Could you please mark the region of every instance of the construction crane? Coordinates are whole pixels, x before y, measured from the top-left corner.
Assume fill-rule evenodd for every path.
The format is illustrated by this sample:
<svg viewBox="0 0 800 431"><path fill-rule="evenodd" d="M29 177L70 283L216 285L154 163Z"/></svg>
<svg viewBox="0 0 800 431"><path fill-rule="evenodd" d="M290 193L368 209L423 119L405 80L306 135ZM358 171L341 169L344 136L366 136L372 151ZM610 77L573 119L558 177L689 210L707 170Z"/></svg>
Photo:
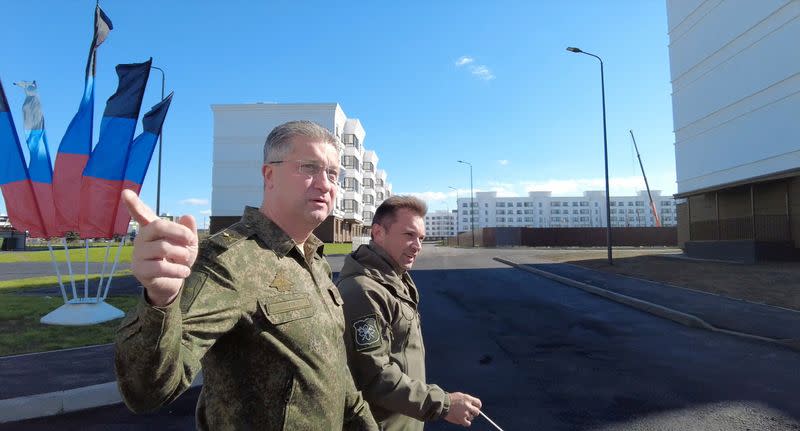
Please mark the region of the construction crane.
<svg viewBox="0 0 800 431"><path fill-rule="evenodd" d="M630 134L632 138L637 157L639 162L649 199L650 207L654 216L655 224L656 227L661 227L661 222L655 206L644 169L643 165L636 141L632 130L629 130Z"/></svg>

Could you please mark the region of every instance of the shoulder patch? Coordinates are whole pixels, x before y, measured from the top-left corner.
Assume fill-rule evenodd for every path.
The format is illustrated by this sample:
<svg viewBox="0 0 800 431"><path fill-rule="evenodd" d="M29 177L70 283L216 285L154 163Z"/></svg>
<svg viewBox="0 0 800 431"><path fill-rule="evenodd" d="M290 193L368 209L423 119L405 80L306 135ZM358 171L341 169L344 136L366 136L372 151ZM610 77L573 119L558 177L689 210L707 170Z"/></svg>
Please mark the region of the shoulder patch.
<svg viewBox="0 0 800 431"><path fill-rule="evenodd" d="M199 294L207 279L208 275L202 272L192 272L190 276L184 281L183 289L180 295L180 309L183 314L187 313L190 309L193 303Z"/></svg>
<svg viewBox="0 0 800 431"><path fill-rule="evenodd" d="M359 352L371 350L381 346L381 333L379 321L376 314L371 314L355 320L352 324L352 331L355 350Z"/></svg>

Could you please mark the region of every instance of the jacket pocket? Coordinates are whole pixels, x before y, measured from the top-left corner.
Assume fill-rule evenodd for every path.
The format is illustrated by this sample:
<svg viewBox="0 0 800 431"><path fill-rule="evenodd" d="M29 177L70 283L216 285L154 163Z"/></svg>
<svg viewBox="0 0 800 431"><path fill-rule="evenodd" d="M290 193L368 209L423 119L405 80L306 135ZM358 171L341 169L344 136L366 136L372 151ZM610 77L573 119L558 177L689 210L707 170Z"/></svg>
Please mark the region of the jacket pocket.
<svg viewBox="0 0 800 431"><path fill-rule="evenodd" d="M260 309L267 319L274 325L279 325L300 319L309 318L315 314L315 309L311 302L309 293L301 292L266 297L262 297L258 302Z"/></svg>

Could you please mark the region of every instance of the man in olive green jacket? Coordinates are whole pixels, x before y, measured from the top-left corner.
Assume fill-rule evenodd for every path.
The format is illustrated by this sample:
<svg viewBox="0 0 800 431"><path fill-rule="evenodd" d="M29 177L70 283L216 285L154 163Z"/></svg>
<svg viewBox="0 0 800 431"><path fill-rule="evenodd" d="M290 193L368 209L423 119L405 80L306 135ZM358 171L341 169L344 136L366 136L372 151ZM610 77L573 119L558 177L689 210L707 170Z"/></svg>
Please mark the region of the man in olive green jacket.
<svg viewBox="0 0 800 431"><path fill-rule="evenodd" d="M142 226L135 243L132 269L146 290L136 309L123 322L117 334L115 358L118 386L128 407L137 412L152 410L170 402L185 391L202 367L204 380L196 412L196 428L203 430L253 429L266 430L378 430L367 404L356 389L346 363L346 353L341 341L345 329L341 298L331 280L331 269L322 255L322 243L311 233L329 214L335 201L340 159L336 138L318 124L300 121L283 124L271 132L264 147L264 200L260 209L247 207L241 221L206 240L198 252L196 226L192 217L182 217L177 224L160 220L130 191L122 195L132 215Z"/></svg>
<svg viewBox="0 0 800 431"><path fill-rule="evenodd" d="M393 196L384 201L377 210L373 218L371 242L346 257L337 285L343 297L346 323L345 339L350 367L357 386L362 392L382 430L392 431L423 430L424 422L443 418L452 423L468 426L480 411L481 401L464 393L448 393L438 386L426 383L425 368L425 353L418 310L419 296L416 286L408 273L421 249L421 242L425 236L424 219L426 204L417 198L405 196Z"/></svg>

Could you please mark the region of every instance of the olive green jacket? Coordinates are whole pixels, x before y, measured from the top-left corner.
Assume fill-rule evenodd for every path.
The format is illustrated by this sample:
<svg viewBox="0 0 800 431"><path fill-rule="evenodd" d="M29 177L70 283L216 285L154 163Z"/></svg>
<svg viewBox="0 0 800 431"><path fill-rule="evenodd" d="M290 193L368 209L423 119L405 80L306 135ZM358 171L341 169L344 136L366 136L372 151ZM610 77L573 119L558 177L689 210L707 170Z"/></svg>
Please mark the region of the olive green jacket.
<svg viewBox="0 0 800 431"><path fill-rule="evenodd" d="M367 405L355 387L346 363L346 353L341 341L344 330L342 300L331 280L331 269L322 255L322 243L313 235L305 242L305 257L287 234L255 208L247 207L241 221L203 242L191 274L185 281L178 299L166 307L151 306L144 297L122 323L116 338L115 364L119 388L128 407L137 412L153 410L172 401L185 391L202 367L204 382L196 410L196 428L203 430L253 429L264 430L378 430Z"/></svg>
<svg viewBox="0 0 800 431"><path fill-rule="evenodd" d="M426 384L425 367L425 352L418 309L418 290L408 273L396 267L390 257L377 245L371 242L347 256L342 270L337 281L337 285L344 299L344 308L346 324L345 337L350 368L357 386L370 404L372 412L383 430L422 430L425 421L435 420L446 416L450 405L449 395L437 385Z"/></svg>

